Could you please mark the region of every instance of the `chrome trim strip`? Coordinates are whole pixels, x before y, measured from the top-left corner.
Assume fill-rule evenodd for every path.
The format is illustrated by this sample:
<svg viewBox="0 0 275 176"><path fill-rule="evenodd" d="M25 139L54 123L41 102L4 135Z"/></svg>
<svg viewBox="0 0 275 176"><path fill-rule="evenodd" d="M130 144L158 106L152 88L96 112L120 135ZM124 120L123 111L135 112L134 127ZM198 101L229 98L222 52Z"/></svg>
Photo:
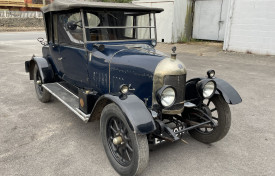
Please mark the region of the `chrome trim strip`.
<svg viewBox="0 0 275 176"><path fill-rule="evenodd" d="M94 27L90 26L92 27L86 26L85 25L85 30L86 28L91 29L118 29L133 28L156 28L153 26L108 26Z"/></svg>
<svg viewBox="0 0 275 176"><path fill-rule="evenodd" d="M127 47L126 49L122 49L116 52L112 55L110 60L109 61L109 92L110 94L110 90L111 84L110 86L111 82L110 84L111 77L111 74L110 73L111 69L110 68L113 57L118 53L125 50L129 50Z"/></svg>
<svg viewBox="0 0 275 176"><path fill-rule="evenodd" d="M148 41L157 40L154 38L150 38L152 39L135 39L121 40L106 40L92 41L91 40L87 41L87 44L92 44L97 43L95 44L104 43L110 43L125 42L130 42L134 41L138 42L142 41L140 42Z"/></svg>
<svg viewBox="0 0 275 176"><path fill-rule="evenodd" d="M83 38L84 44L87 44L86 28L84 28L82 27L83 34ZM84 14L83 9L80 9L80 13L82 22L82 24L85 24L84 18ZM86 45L84 45L84 46L86 50Z"/></svg>
<svg viewBox="0 0 275 176"><path fill-rule="evenodd" d="M155 29L154 27L155 31L155 39L157 42L157 32L156 19L155 13L153 13L154 15L154 23Z"/></svg>
<svg viewBox="0 0 275 176"><path fill-rule="evenodd" d="M82 117L83 115L85 119L89 119L91 115L92 114L86 114L83 112L78 108L76 108L76 109L80 115L81 113Z"/></svg>
<svg viewBox="0 0 275 176"><path fill-rule="evenodd" d="M82 114L81 114L76 110L70 106L64 101L53 92L45 86L43 84L42 87L46 89L48 91L61 102L73 112L82 120L86 123L88 122L89 118L85 117L87 116L82 116Z"/></svg>

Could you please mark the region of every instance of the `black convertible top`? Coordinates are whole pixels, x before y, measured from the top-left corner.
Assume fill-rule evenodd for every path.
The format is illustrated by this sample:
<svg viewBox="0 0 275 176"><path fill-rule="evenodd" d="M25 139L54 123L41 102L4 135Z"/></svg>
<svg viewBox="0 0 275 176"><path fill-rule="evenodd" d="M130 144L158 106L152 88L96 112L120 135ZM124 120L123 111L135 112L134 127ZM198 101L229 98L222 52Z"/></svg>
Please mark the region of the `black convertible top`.
<svg viewBox="0 0 275 176"><path fill-rule="evenodd" d="M163 11L163 9L162 8L158 8L146 7L137 5L130 3L113 3L97 2L86 0L55 0L54 2L48 5L41 8L41 10L44 14L45 13L53 11L57 11L68 10L78 8L86 8L105 9L127 10L146 11L151 11L156 12L158 13Z"/></svg>

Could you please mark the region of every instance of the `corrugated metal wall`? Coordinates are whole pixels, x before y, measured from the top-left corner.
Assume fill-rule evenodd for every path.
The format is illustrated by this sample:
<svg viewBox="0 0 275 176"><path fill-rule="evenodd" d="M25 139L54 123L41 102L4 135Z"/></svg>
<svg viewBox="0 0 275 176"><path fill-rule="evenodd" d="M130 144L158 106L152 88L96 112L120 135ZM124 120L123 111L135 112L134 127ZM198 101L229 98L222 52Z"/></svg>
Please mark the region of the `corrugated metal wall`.
<svg viewBox="0 0 275 176"><path fill-rule="evenodd" d="M227 19L228 23L226 27L226 32L224 44L224 50L228 50L242 52L261 54L268 55L275 55L275 0L260 0L262 1L255 0L241 0L243 1L235 0L231 0L229 14Z"/></svg>

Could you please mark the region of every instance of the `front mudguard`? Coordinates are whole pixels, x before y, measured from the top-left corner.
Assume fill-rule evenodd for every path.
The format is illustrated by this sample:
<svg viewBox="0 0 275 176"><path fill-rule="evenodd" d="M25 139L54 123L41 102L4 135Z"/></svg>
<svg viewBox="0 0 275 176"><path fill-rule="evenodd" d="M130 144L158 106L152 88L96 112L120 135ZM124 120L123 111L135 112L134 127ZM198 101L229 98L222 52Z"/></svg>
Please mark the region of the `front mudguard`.
<svg viewBox="0 0 275 176"><path fill-rule="evenodd" d="M230 84L223 80L218 78L212 78L211 80L215 81L216 83L217 89L215 93L216 94L220 94L228 104L237 104L242 102L242 100L239 94L238 93ZM193 101L197 105L200 100L201 102L201 98L196 87L196 84L200 81L204 79L210 79L208 78L195 78L188 81L187 80L186 87L186 101Z"/></svg>
<svg viewBox="0 0 275 176"><path fill-rule="evenodd" d="M37 57L33 56L31 59L31 60L25 62L25 71L28 72L29 72L30 80L33 80L34 78L33 72L35 64L36 65L37 65L43 83L49 83L53 82L54 78L54 73L51 66L45 58L41 57Z"/></svg>
<svg viewBox="0 0 275 176"><path fill-rule="evenodd" d="M111 103L115 103L121 110L125 116L128 123L128 124L133 132L139 134L148 134L156 130L156 126L153 118L150 112L145 105L143 101L139 99L136 95L132 94L126 96L128 97L121 98L121 97L117 95L105 94L100 97L97 101L92 112L91 118L97 118L92 116L97 116L99 113L98 109L103 109L103 106L102 108L98 107L104 105ZM108 102L109 103L104 103L104 102Z"/></svg>

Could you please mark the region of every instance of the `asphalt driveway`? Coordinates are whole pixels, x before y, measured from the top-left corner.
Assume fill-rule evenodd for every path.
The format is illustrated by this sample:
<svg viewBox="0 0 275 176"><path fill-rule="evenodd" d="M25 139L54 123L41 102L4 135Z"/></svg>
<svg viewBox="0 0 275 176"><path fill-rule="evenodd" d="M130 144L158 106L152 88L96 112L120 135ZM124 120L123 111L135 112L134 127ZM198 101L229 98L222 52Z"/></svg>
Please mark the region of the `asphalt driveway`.
<svg viewBox="0 0 275 176"><path fill-rule="evenodd" d="M216 70L216 75L232 84L239 92L243 100L240 105L231 106L232 126L227 136L219 142L208 145L203 144L193 139L187 134L184 139L190 144L180 142L163 144L151 150L149 164L143 175L157 176L180 175L275 175L275 100L275 57L227 52L221 51L221 44L210 43L177 44L178 59L182 60L187 68L187 78L204 76L209 68ZM102 145L99 130L99 122L86 124L55 98L50 103L44 104L39 102L35 94L33 82L29 80L28 74L24 71L24 61L31 58L32 54L41 55L41 45L36 41L37 37L46 35L42 32L26 32L22 33L0 33L0 175L84 175L117 175L109 163ZM169 53L172 45L160 44L156 47L163 52Z"/></svg>

